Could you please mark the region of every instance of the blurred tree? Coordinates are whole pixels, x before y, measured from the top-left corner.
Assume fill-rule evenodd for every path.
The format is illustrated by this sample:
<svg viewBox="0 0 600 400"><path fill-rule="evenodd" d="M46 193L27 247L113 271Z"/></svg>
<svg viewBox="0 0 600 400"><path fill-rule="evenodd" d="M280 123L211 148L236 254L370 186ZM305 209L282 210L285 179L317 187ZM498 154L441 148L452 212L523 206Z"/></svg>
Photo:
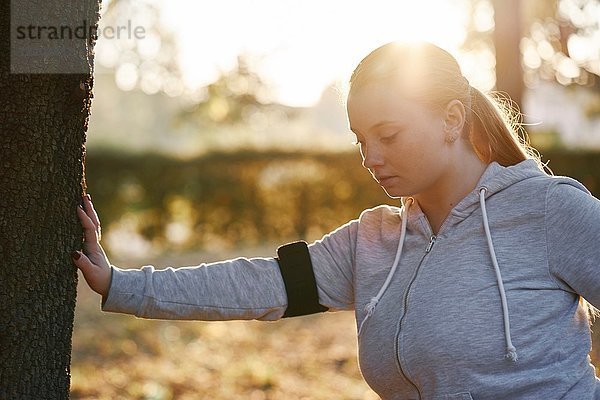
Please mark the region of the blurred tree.
<svg viewBox="0 0 600 400"><path fill-rule="evenodd" d="M132 37L128 35L119 35L99 41L96 50L98 64L97 73L107 69L114 72L116 83L119 88L126 91L140 89L146 94L151 95L159 92L163 92L172 97L181 96L184 91L181 71L177 60L178 50L176 36L161 23L160 10L155 2L147 0L108 0L106 9L102 14L101 26L112 27L126 26L131 25L140 31L139 37Z"/></svg>
<svg viewBox="0 0 600 400"><path fill-rule="evenodd" d="M247 122L255 112L261 112L268 103L268 88L261 76L251 68L251 62L248 56L239 55L235 66L229 71L223 71L218 78L204 89L203 99L187 112L187 116L198 119L202 124L219 124L224 123L230 125Z"/></svg>
<svg viewBox="0 0 600 400"><path fill-rule="evenodd" d="M525 81L529 86L533 86L540 80L554 80L565 86L573 84L592 86L600 89L600 15L600 3L596 0L535 0L523 2L523 11L527 25L521 45L521 52L523 56L523 64L525 68Z"/></svg>
<svg viewBox="0 0 600 400"><path fill-rule="evenodd" d="M495 90L507 93L517 106L521 106L522 94L525 86L533 87L540 80L556 81L563 85L577 84L600 87L600 5L597 0L474 0L470 4L470 18L467 23L467 34L463 48L468 51L480 52L493 47L495 54ZM483 16L491 5L493 9L494 19L493 29L488 29Z"/></svg>
<svg viewBox="0 0 600 400"><path fill-rule="evenodd" d="M496 64L496 90L508 94L517 107L521 108L523 91L524 87L520 53L521 27L521 0L493 0L495 24L495 28L493 32L493 40L495 52Z"/></svg>
<svg viewBox="0 0 600 400"><path fill-rule="evenodd" d="M81 248L82 233L75 212L85 182L83 176L84 145L92 95L94 34L86 34L85 40L63 40L59 56L53 64L48 57L36 60L40 72L50 71L51 67L68 68L74 60L80 62L78 73L14 73L11 67L17 66L15 47L11 49L11 29L17 20L27 21L34 26L45 26L46 18L73 27L80 25L83 17L88 26L95 26L98 20L99 0L68 1L45 1L41 15L39 2L0 0L0 53L4 55L0 60L0 158L2 165L0 173L0 258L3 264L0 274L0 313L2 320L0 331L0 399L64 399L69 398L71 341L76 294L77 273L70 259L71 250ZM37 54L31 52L26 60L33 62ZM25 69L32 65L19 65Z"/></svg>
<svg viewBox="0 0 600 400"><path fill-rule="evenodd" d="M182 111L176 120L176 127L186 126L198 135L202 135L208 146L217 145L222 141L233 147L247 138L241 136L249 136L266 129L269 125L282 121L288 121L298 116L301 110L271 102L270 89L267 84L256 70L261 57L256 58L246 54L239 54L235 66L231 70L222 71L216 80L200 90L197 101Z"/></svg>
<svg viewBox="0 0 600 400"><path fill-rule="evenodd" d="M222 71L216 80L202 89L202 93L198 96L200 100L182 115L182 120L195 120L198 125L203 126L247 124L252 125L259 116L270 112L281 111L281 108L271 102L270 88L257 71L257 64L260 60L247 54L239 54L235 66L227 71ZM293 112L287 108L288 113L284 117L293 117Z"/></svg>

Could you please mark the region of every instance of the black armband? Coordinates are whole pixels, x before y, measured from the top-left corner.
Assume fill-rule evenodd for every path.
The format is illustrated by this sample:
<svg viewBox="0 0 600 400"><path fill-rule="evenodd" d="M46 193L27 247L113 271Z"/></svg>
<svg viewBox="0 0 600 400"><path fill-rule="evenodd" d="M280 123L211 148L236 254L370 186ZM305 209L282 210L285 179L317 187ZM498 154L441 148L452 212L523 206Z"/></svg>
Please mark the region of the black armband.
<svg viewBox="0 0 600 400"><path fill-rule="evenodd" d="M329 309L319 304L318 293L314 274L307 243L303 241L298 241L281 246L277 250L277 260L287 293L288 305L283 317L290 317L306 315L327 311Z"/></svg>

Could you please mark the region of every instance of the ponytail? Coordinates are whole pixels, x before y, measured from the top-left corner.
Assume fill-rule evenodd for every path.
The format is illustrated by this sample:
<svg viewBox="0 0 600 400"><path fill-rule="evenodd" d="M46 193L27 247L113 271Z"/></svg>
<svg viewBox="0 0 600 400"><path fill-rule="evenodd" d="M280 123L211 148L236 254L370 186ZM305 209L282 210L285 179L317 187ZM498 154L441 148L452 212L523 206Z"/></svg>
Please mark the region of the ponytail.
<svg viewBox="0 0 600 400"><path fill-rule="evenodd" d="M522 127L518 110L509 99L498 96L492 98L471 86L470 91L471 96L470 113L467 119L467 129L469 129L469 138L478 157L485 162L495 161L504 166L514 165L527 159L534 159L540 169L544 170L545 166L541 161L539 153L531 146L526 132Z"/></svg>

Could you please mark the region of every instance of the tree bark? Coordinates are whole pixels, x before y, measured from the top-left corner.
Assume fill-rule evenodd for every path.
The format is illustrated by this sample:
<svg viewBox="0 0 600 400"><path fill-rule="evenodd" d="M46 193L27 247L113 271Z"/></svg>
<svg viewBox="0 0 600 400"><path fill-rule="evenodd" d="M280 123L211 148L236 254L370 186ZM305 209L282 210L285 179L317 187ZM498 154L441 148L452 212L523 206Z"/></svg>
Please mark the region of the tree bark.
<svg viewBox="0 0 600 400"><path fill-rule="evenodd" d="M31 60L31 64L16 65L11 39L17 18L36 20L39 13L52 14L70 24L84 15L92 26L97 24L99 13L99 0L35 2L31 0L0 0L0 152L0 318L0 399L64 399L69 397L71 340L76 296L77 273L70 259L71 251L82 248L82 233L75 210L85 189L84 165L86 133L91 104L93 80L93 40L72 40L71 55L67 54L55 65L66 70L71 57L87 60L87 71L63 73L52 68L52 73L15 73L21 68L50 66L50 60Z"/></svg>
<svg viewBox="0 0 600 400"><path fill-rule="evenodd" d="M521 111L522 108L522 97L524 88L523 73L521 63L520 42L522 37L521 20L521 0L493 0L495 25L493 36L496 58L496 90L508 94Z"/></svg>

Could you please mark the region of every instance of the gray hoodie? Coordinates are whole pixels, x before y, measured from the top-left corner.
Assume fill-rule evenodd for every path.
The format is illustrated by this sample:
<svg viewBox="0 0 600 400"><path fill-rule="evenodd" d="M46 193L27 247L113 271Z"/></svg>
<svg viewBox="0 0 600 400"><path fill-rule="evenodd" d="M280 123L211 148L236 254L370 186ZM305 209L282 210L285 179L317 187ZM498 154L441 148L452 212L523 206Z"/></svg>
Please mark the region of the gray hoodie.
<svg viewBox="0 0 600 400"><path fill-rule="evenodd" d="M357 324L360 370L367 383L384 399L600 399L600 382L588 357L591 341L588 317L580 302L580 296L600 308L600 203L578 181L563 177L550 177L539 170L532 159L511 167L490 163L474 190L455 206L435 236L417 202L405 197L402 207L382 206L364 211L358 219L347 223L309 246L320 303L331 311L354 310ZM151 265L137 270L122 270L114 266L110 290L102 310L132 314L147 318L217 320L240 319L278 320L287 308L286 290L275 258L237 259L176 269L155 270Z"/></svg>

